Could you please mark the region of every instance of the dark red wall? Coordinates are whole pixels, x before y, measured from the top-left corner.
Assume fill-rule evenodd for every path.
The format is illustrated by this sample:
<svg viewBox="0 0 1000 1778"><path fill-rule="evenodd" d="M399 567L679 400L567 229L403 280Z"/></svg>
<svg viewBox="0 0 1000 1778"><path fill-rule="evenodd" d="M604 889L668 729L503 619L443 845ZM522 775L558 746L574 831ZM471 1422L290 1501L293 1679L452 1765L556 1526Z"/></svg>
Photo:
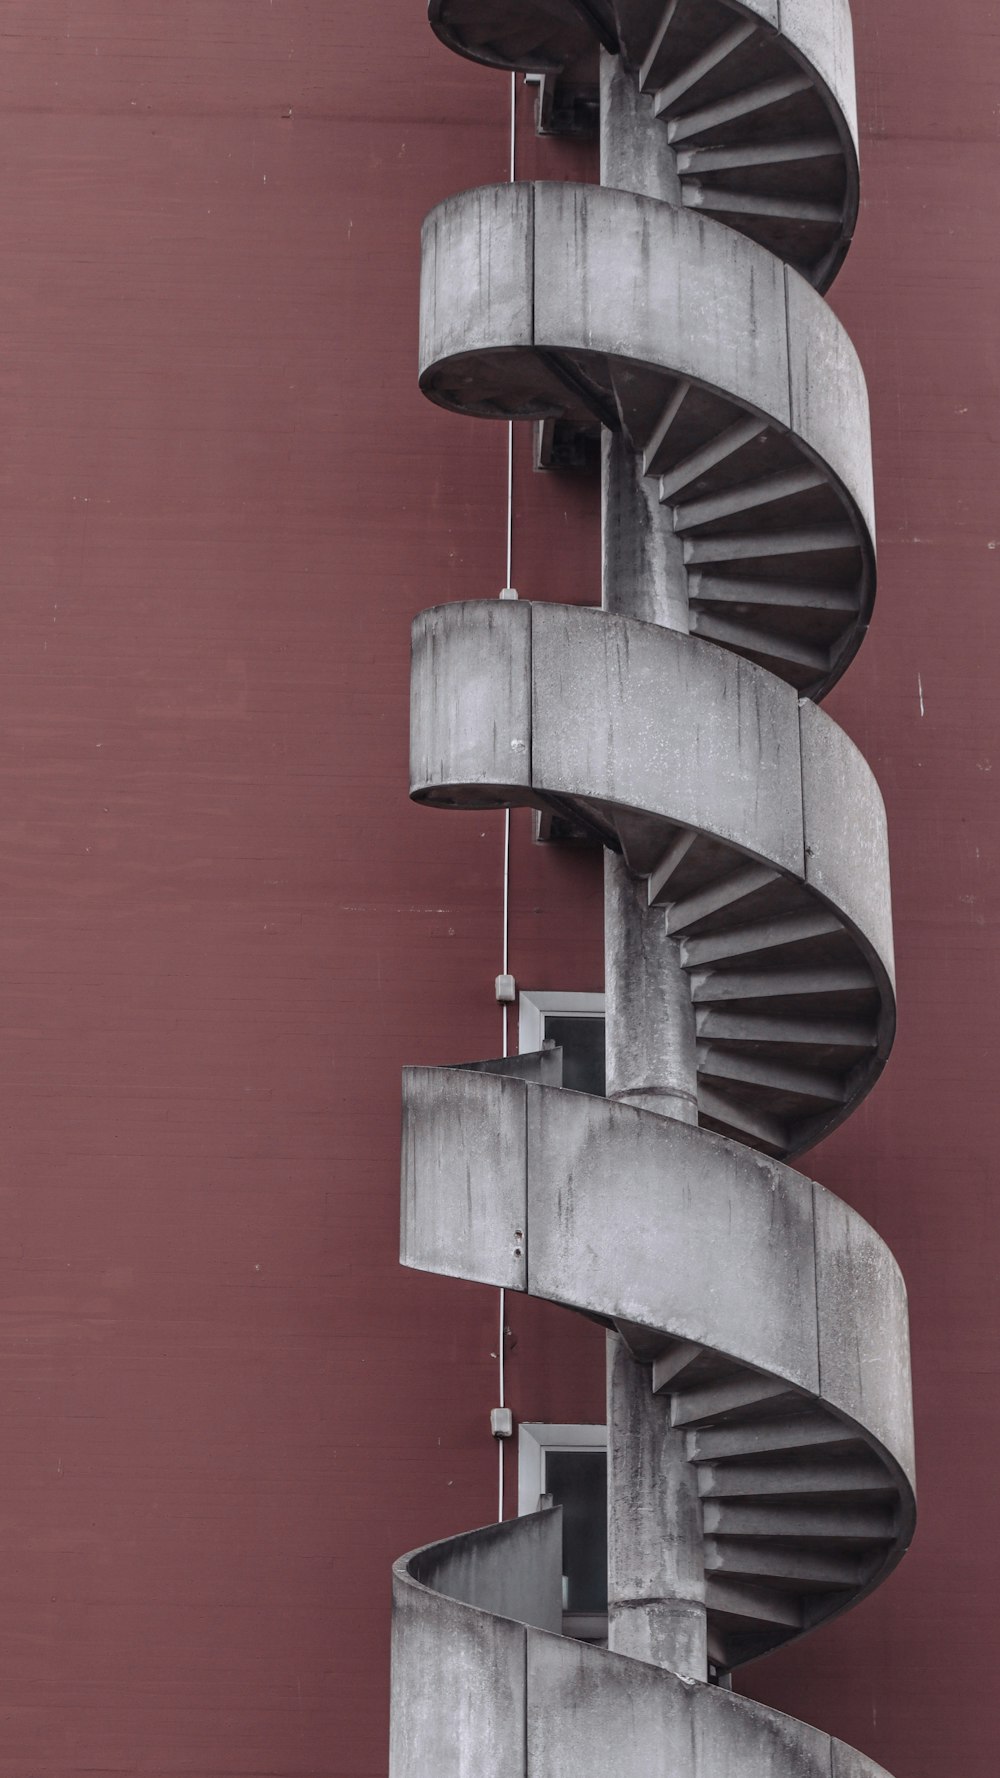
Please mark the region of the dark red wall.
<svg viewBox="0 0 1000 1778"><path fill-rule="evenodd" d="M420 812L406 802L408 619L425 604L497 593L504 580L504 430L439 414L415 390L417 239L422 214L453 189L506 176L508 81L453 59L430 35L419 0L0 0L0 1620L0 1778L293 1774L298 1778L382 1778L386 1766L388 1566L406 1547L490 1518L495 1508L496 1293L401 1272L396 1265L399 1066L497 1053L501 820ZM808 1164L892 1241L912 1287L923 1523L915 1553L884 1592L836 1627L747 1675L748 1688L863 1745L902 1778L993 1775L991 1674L1000 1650L995 1496L1000 1236L993 1202L998 1006L997 478L1000 32L978 1L870 0L857 13L866 200L858 242L834 295L866 361L873 399L882 553L880 612L868 645L829 707L867 751L890 804L896 891L902 1033L887 1075L867 1107ZM521 814L513 821L511 965L523 986L601 986L599 863L535 846ZM518 438L514 580L524 597L597 597L595 487L530 472L528 438ZM602 1336L572 1316L513 1300L509 1396L526 1419L601 1418ZM522 99L522 172L579 177L589 157L533 138Z"/></svg>

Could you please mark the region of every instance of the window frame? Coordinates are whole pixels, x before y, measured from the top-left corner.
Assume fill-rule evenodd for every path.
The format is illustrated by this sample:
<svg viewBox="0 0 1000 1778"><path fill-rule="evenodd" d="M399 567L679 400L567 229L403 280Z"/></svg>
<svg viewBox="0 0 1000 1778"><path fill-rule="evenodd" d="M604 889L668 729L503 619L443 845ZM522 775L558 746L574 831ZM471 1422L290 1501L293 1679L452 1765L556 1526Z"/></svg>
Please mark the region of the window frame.
<svg viewBox="0 0 1000 1778"><path fill-rule="evenodd" d="M547 1451L560 1452L586 1450L608 1451L608 1430L606 1424L520 1422L518 1428L518 1517L539 1510L545 1493L545 1460ZM606 1642L608 1633L607 1613L563 1612L563 1634L588 1642Z"/></svg>
<svg viewBox="0 0 1000 1778"><path fill-rule="evenodd" d="M519 998L518 1053L532 1053L542 1049L545 1039L545 1022L548 1015L566 1015L579 1017L602 1018L606 1017L606 995L602 992L573 992L558 990L520 990Z"/></svg>

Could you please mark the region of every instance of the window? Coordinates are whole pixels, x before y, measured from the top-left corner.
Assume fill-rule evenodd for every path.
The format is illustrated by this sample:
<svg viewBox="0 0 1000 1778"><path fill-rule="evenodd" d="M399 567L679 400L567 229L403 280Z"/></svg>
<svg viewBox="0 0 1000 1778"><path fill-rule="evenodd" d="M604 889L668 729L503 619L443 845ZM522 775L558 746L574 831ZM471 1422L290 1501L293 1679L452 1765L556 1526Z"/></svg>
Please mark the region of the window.
<svg viewBox="0 0 1000 1778"><path fill-rule="evenodd" d="M519 1428L518 1511L524 1515L550 1502L563 1508L563 1633L588 1642L607 1639L607 1437L604 1425L553 1425L523 1422Z"/></svg>
<svg viewBox="0 0 1000 1778"><path fill-rule="evenodd" d="M519 1049L522 1053L540 1050L548 1044L560 1045L563 1052L563 1085L568 1088L601 1096L605 1094L605 999L603 994L554 991L528 991L520 993Z"/></svg>

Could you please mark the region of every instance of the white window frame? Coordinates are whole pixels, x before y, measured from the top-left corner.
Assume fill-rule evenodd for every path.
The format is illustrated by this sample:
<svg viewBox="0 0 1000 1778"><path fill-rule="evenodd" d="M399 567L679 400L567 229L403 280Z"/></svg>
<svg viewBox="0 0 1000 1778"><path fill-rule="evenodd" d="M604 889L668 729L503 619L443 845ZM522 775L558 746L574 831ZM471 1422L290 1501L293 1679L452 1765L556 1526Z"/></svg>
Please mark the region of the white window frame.
<svg viewBox="0 0 1000 1778"><path fill-rule="evenodd" d="M539 1510L545 1491L545 1459L547 1451L595 1450L608 1451L607 1426L603 1424L570 1424L521 1422L518 1429L518 1515L522 1516ZM607 1619L604 1615L563 1612L563 1633L584 1641L605 1642L607 1637Z"/></svg>
<svg viewBox="0 0 1000 1778"><path fill-rule="evenodd" d="M548 1015L566 1015L604 1018L606 1008L606 998L604 993L583 992L522 990L519 996L519 1020L518 1037L519 1053L532 1053L542 1049L545 1037L545 1022Z"/></svg>

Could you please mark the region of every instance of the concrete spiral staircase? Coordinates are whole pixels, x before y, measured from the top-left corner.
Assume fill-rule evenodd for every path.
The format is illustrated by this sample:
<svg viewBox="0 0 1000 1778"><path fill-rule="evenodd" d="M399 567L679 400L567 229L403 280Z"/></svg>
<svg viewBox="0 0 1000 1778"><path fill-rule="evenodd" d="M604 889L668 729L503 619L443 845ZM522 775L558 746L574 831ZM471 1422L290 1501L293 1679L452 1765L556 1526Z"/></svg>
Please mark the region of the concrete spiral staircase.
<svg viewBox="0 0 1000 1778"><path fill-rule="evenodd" d="M803 272L822 290L830 284L849 246L858 208L858 173L849 0L592 0L507 0L496 6L477 0L430 0L431 25L445 44L475 61L543 76L543 115L548 129L578 132L597 126L600 48L622 56L641 93L648 94L675 156L683 203L741 230Z"/></svg>
<svg viewBox="0 0 1000 1778"><path fill-rule="evenodd" d="M609 1608L607 1649L562 1636L560 1515L544 1511L415 1552L396 1565L391 1778L723 1778L868 1778L879 1770L862 1754L728 1691L731 1670L832 1618L880 1584L906 1549L915 1519L906 1294L892 1255L860 1216L785 1164L851 1113L876 1080L894 1036L893 964L885 818L878 789L860 753L816 704L862 641L874 593L875 553L867 395L855 352L820 295L848 244L857 198L850 19L840 0L431 0L432 25L449 45L480 61L543 73L552 85L549 121L600 111L602 186L518 185L468 192L439 206L424 225L420 383L431 399L459 413L538 422L602 445L603 608L489 600L432 608L414 623L410 794L436 807L536 806L584 826L606 848L607 1099L561 1090L558 1053L448 1069L410 1068L404 1080L403 1262L532 1294L584 1312L609 1328Z"/></svg>

